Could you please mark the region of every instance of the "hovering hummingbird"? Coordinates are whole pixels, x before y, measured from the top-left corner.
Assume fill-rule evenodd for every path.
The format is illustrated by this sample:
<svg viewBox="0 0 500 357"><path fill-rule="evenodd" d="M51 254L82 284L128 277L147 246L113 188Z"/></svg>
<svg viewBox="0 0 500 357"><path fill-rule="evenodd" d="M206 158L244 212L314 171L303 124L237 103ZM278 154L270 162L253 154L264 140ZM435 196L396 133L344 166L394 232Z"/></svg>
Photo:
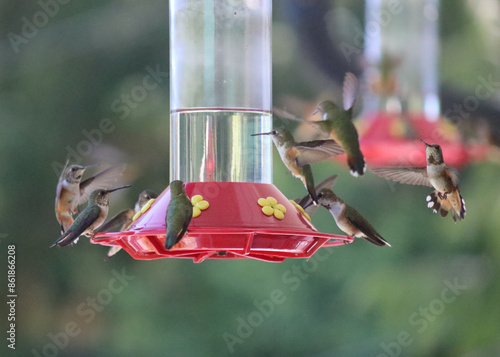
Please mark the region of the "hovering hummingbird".
<svg viewBox="0 0 500 357"><path fill-rule="evenodd" d="M180 241L186 232L192 218L193 210L193 206L184 188L184 183L179 180L175 180L170 183L170 191L171 197L166 210L166 234L165 247L167 250L171 249L174 245Z"/></svg>
<svg viewBox="0 0 500 357"><path fill-rule="evenodd" d="M419 185L432 187L436 190L425 198L428 203L428 207L432 209L434 213L440 212L441 217L447 217L448 211L452 211L452 216L455 222L464 218L466 212L465 203L460 193L458 185L458 172L455 168L448 166L444 163L442 149L438 144L430 145L420 139L426 146L426 155L427 167L416 167L408 166L377 168L371 169L375 174L384 178L406 184Z"/></svg>
<svg viewBox="0 0 500 357"><path fill-rule="evenodd" d="M89 201L86 208L77 216L73 223L50 247L51 248L57 245L62 247L72 243L74 241L81 235L85 235L89 237L93 236L95 230L101 226L104 222L108 213L109 205L109 194L117 190L130 187L130 185L129 185L107 190L103 189L94 190L90 195Z"/></svg>
<svg viewBox="0 0 500 357"><path fill-rule="evenodd" d="M310 217L311 216L316 212L317 206L312 205L312 199L310 195L303 196L305 197L295 199L294 201L302 207ZM338 175L332 175L321 182L317 185L315 186L315 190L316 192L320 192L323 188L327 188L331 189L335 183L336 179L337 179Z"/></svg>
<svg viewBox="0 0 500 357"><path fill-rule="evenodd" d="M133 218L136 213L140 211L143 206L152 199L159 197L156 193L150 190L143 190L139 195L138 200L135 205L134 209L127 209L120 212L115 216L99 228L98 232L106 232L110 230L115 227L120 227L118 231L121 232L127 230L130 226L133 221ZM111 259L111 257L121 250L121 246L112 246L108 251L105 260L107 261Z"/></svg>
<svg viewBox="0 0 500 357"><path fill-rule="evenodd" d="M283 162L293 176L300 179L306 188L314 203L317 203L317 196L315 188L312 171L310 164L322 161L344 153L342 147L333 140L317 140L305 142L296 142L290 132L284 128L278 128L266 133L251 134L252 136L263 135L270 135L278 151Z"/></svg>
<svg viewBox="0 0 500 357"><path fill-rule="evenodd" d="M337 227L352 237L363 237L371 243L380 246L391 246L373 227L361 214L352 207L348 205L331 190L327 188L323 188L318 195L318 203L330 211L335 220Z"/></svg>
<svg viewBox="0 0 500 357"><path fill-rule="evenodd" d="M353 106L356 98L357 84L357 80L355 75L351 73L347 73L344 80L343 89L343 110L339 109L332 101L324 101L319 104L314 114L318 112L322 113L323 121L314 121L308 122L317 126L323 131L329 133L334 139L340 143L347 154L347 162L350 168L350 173L355 176L363 175L366 170L366 165L360 148L357 130L352 122L353 114Z"/></svg>
<svg viewBox="0 0 500 357"><path fill-rule="evenodd" d="M111 167L81 182L82 176L86 169L97 166L97 165L84 166L76 165L69 165L67 160L58 182L55 201L55 211L56 217L61 227L61 234L65 232L73 223L73 217L78 211L78 206L84 203L88 200L90 193L97 189L107 189L114 183L124 170L124 166Z"/></svg>

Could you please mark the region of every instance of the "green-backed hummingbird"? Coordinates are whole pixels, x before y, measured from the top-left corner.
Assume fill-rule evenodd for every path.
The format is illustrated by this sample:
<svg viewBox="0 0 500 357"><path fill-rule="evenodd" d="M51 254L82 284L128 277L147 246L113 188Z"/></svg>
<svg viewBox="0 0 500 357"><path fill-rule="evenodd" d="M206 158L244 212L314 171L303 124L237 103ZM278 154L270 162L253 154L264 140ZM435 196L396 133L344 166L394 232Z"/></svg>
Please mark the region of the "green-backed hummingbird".
<svg viewBox="0 0 500 357"><path fill-rule="evenodd" d="M131 187L127 185L112 189L98 189L93 191L90 195L86 208L79 214L71 225L50 247L54 247L56 245L62 247L72 243L81 235L85 235L89 237L93 236L95 230L103 224L107 216L109 207L109 196L111 192L121 189Z"/></svg>
<svg viewBox="0 0 500 357"><path fill-rule="evenodd" d="M107 222L99 228L97 232L107 232L116 227L119 227L117 232L121 232L127 230L133 222L133 218L136 213L140 211L143 206L152 199L158 198L158 194L150 190L143 190L139 195L138 200L135 205L133 209L127 209L120 212ZM113 246L109 248L105 260L106 261L110 260L112 256L119 252L122 248L119 246Z"/></svg>
<svg viewBox="0 0 500 357"><path fill-rule="evenodd" d="M286 128L276 128L270 132L264 133L252 134L252 136L261 135L270 135L278 151L283 162L293 176L300 179L306 188L314 203L317 203L317 198L312 171L310 164L326 160L330 158L344 153L342 147L333 140L318 140L303 142L296 142L292 134Z"/></svg>
<svg viewBox="0 0 500 357"><path fill-rule="evenodd" d="M355 75L351 73L347 73L345 77L343 88L343 109L340 109L336 104L331 101L324 101L320 103L314 113L321 113L323 121L314 121L308 122L319 127L322 131L330 134L334 139L340 143L347 154L347 161L351 174L356 177L364 174L366 167L363 155L360 149L358 134L356 129L352 121L353 117L353 107L356 96L357 88L357 80Z"/></svg>
<svg viewBox="0 0 500 357"><path fill-rule="evenodd" d="M452 216L455 222L464 219L466 213L465 202L460 193L458 185L458 171L454 168L445 164L441 147L436 144L430 145L420 139L426 145L426 167L401 166L374 168L372 170L375 174L384 178L405 184L418 185L433 187L436 190L426 197L428 207L432 209L434 213L440 212L441 217L447 217L448 211L452 211Z"/></svg>
<svg viewBox="0 0 500 357"><path fill-rule="evenodd" d="M330 211L338 227L347 234L352 237L361 237L378 246L390 245L374 228L357 210L347 204L331 190L327 188L323 188L318 195L318 203Z"/></svg>
<svg viewBox="0 0 500 357"><path fill-rule="evenodd" d="M192 218L193 210L193 206L185 190L183 181L175 180L170 183L170 200L167 207L166 214L166 234L165 247L167 250L171 249L174 245L180 241L186 232Z"/></svg>
<svg viewBox="0 0 500 357"><path fill-rule="evenodd" d="M78 206L87 202L89 196L94 190L101 189L107 189L113 185L124 170L124 166L111 167L81 182L83 174L87 168L98 166L98 165L83 166L77 165L68 165L69 161L67 160L59 179L56 191L55 206L55 210L56 218L61 227L61 234L65 232L73 223L73 216L78 213Z"/></svg>

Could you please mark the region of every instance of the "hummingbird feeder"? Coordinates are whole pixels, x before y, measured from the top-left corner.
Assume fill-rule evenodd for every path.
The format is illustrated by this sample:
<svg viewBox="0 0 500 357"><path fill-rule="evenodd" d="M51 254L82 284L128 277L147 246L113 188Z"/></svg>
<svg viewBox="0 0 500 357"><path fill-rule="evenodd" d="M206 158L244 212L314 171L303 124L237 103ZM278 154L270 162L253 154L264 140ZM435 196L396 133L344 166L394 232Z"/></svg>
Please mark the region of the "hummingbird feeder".
<svg viewBox="0 0 500 357"><path fill-rule="evenodd" d="M394 7L394 2L389 0L366 0L366 22L364 56L366 60L365 78L367 86L364 91L362 120L359 127L361 149L369 166L426 166L425 151L419 139L442 146L446 161L449 165L460 168L471 162L485 159L489 149L487 145L475 144L465 145L456 127L440 115L439 86L439 33L438 29L439 7L439 0L409 1ZM388 19L386 23L374 19Z"/></svg>
<svg viewBox="0 0 500 357"><path fill-rule="evenodd" d="M185 182L185 189L193 204L193 217L184 237L170 250L165 249L165 216L170 197L169 187L150 205L146 205L126 232L98 233L90 240L95 244L123 247L134 259L189 258L201 263L205 259L234 259L249 258L278 263L288 258L309 258L320 248L352 243L353 237L318 232L302 209L283 195L272 183L272 143L269 137L251 137L253 133L268 132L272 129L271 100L271 0L225 1L170 0L170 178Z"/></svg>

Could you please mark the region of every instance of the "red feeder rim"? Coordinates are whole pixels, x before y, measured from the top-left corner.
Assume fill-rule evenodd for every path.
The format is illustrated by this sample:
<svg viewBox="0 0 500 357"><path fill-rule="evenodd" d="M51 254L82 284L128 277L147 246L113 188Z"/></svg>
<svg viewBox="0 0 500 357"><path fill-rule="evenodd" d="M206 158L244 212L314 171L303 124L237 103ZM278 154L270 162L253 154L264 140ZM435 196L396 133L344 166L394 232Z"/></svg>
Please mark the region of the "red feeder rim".
<svg viewBox="0 0 500 357"><path fill-rule="evenodd" d="M189 197L199 196L210 205L197 217L193 217L186 234L171 250L165 250L164 245L166 232L165 219L166 211L170 198L170 190L168 186L145 213L143 213L125 232L98 233L91 239L91 243L109 246L120 246L135 259L147 260L163 258L189 258L198 263L206 259L241 259L248 258L271 262L281 262L288 258L309 258L320 248L348 244L354 241L352 237L318 232L303 214L273 184L224 182L192 182L185 185L186 191ZM263 212L262 203L270 206L265 210L272 212L270 216ZM275 218L281 216L281 212L286 211L281 219Z"/></svg>

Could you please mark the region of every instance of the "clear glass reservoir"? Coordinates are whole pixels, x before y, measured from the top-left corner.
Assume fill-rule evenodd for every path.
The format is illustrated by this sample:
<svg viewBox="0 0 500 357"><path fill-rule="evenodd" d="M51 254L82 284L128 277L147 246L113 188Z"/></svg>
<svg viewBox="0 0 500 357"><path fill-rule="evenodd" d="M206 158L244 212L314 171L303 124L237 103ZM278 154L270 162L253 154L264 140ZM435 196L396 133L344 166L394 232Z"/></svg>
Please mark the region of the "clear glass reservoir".
<svg viewBox="0 0 500 357"><path fill-rule="evenodd" d="M271 0L170 0L170 106L171 110L170 141L171 156L170 178L191 182L222 181L272 183L272 143L269 137L250 137L254 133L270 131L272 126L271 105Z"/></svg>

